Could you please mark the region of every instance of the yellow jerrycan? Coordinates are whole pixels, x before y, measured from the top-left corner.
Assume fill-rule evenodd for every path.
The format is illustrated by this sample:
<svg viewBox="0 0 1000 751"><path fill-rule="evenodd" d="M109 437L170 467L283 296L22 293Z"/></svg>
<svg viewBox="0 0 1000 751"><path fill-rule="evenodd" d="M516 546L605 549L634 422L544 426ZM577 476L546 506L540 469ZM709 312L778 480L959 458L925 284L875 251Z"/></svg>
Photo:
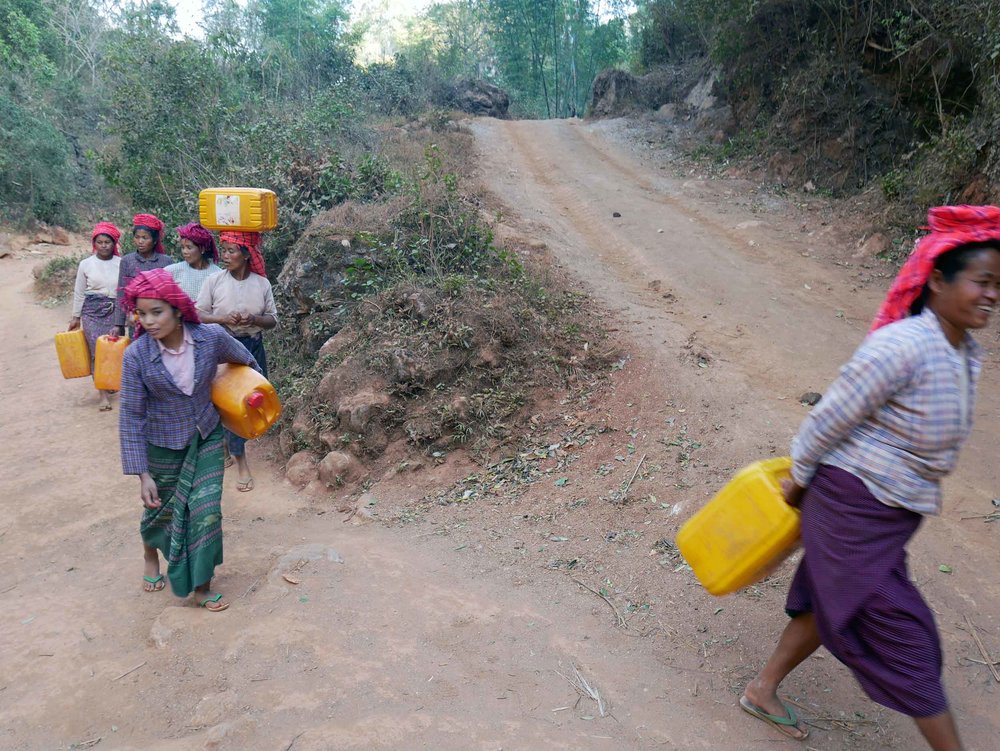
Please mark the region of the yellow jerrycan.
<svg viewBox="0 0 1000 751"><path fill-rule="evenodd" d="M755 462L742 469L717 495L682 526L676 537L676 546L707 591L716 596L728 594L758 581L773 571L798 545L800 528L799 511L785 502L781 491L780 480L790 478L791 460L788 456Z"/></svg>
<svg viewBox="0 0 1000 751"><path fill-rule="evenodd" d="M95 348L94 379L95 389L115 391L120 389L123 355L129 343L128 337L104 335L98 337Z"/></svg>
<svg viewBox="0 0 1000 751"><path fill-rule="evenodd" d="M247 440L261 436L277 421L281 413L281 404L272 384L249 366L233 364L218 365L217 373L212 385L211 398L219 413L224 427Z"/></svg>
<svg viewBox="0 0 1000 751"><path fill-rule="evenodd" d="M273 230L278 223L276 194L272 190L252 188L229 187L203 189L199 194L199 213L200 223L208 229L259 232Z"/></svg>
<svg viewBox="0 0 1000 751"><path fill-rule="evenodd" d="M62 374L65 379L84 377L91 374L89 347L82 329L77 329L73 331L60 332L55 335L55 344Z"/></svg>

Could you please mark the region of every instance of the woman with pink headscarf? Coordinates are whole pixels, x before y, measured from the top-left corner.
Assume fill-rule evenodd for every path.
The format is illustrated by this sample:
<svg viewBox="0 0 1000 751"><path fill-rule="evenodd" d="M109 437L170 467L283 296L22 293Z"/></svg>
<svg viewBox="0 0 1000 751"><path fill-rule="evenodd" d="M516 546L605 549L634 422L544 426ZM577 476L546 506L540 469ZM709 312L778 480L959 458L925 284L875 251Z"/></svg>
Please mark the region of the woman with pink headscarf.
<svg viewBox="0 0 1000 751"><path fill-rule="evenodd" d="M167 266L172 263L172 259L164 253L163 238L164 223L153 214L138 213L134 215L132 225L132 240L135 251L127 254L123 257L119 268L117 308L115 312L115 328L111 334L126 334L126 314L124 306L124 291L135 276L142 272Z"/></svg>
<svg viewBox="0 0 1000 751"><path fill-rule="evenodd" d="M125 308L136 316L139 337L127 348L123 360L119 427L123 473L139 477L139 499L144 509L140 525L144 559L143 590L154 594L166 586L160 568L160 552L168 563L166 578L176 597L194 596L194 603L212 612L224 611L230 605L212 585L216 567L223 562L221 495L223 487L223 428L210 396L218 364L237 363L260 369L252 355L219 326L202 323L190 298L163 268L137 274L124 291Z"/></svg>
<svg viewBox="0 0 1000 751"><path fill-rule="evenodd" d="M1000 300L1000 208L992 206L943 206L929 211L929 233L921 238L887 294L868 335L802 425L792 444L792 479L782 486L787 503L800 508L804 553L786 599L786 613L790 618L771 656L740 698L740 707L793 739L803 740L809 732L777 694L780 682L822 644L849 668L872 701L911 717L933 751L959 751L963 748L942 682L943 654L933 614L907 572L906 545L925 517L940 515L942 508L941 480L954 469L961 446L970 433L983 352L969 332L986 327Z"/></svg>
<svg viewBox="0 0 1000 751"><path fill-rule="evenodd" d="M120 230L111 222L98 222L92 230L92 255L82 260L79 264L74 288L73 311L68 327L69 332L82 327L90 352L92 372L97 338L113 328L116 309L117 285L119 273L120 259L118 245ZM99 411L111 411L110 392L99 389Z"/></svg>
<svg viewBox="0 0 1000 751"><path fill-rule="evenodd" d="M202 285L206 279L222 270L216 263L219 259L213 234L198 223L193 222L177 228L183 261L165 267L180 287L193 301L197 301Z"/></svg>

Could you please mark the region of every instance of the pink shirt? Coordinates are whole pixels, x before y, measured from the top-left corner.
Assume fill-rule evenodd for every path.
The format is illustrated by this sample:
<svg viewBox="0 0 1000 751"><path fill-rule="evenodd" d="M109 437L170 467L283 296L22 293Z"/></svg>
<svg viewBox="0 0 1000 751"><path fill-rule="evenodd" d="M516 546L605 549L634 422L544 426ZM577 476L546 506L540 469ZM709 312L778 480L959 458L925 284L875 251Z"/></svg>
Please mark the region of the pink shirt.
<svg viewBox="0 0 1000 751"><path fill-rule="evenodd" d="M194 342L188 329L184 326L184 336L181 346L176 350L171 350L157 340L163 364L177 387L186 395L192 395L194 388L194 373L195 369L194 352Z"/></svg>

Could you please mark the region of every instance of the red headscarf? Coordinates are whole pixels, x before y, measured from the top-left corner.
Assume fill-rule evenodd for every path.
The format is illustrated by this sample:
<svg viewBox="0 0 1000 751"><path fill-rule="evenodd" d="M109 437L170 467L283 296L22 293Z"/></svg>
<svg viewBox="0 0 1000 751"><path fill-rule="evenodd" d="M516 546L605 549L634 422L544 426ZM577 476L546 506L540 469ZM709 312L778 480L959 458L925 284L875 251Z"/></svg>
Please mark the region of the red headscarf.
<svg viewBox="0 0 1000 751"><path fill-rule="evenodd" d="M176 228L179 235L182 239L187 239L203 250L202 253L209 251L213 261L218 262L218 254L213 234L199 223L192 222Z"/></svg>
<svg viewBox="0 0 1000 751"><path fill-rule="evenodd" d="M931 208L928 215L929 234L919 239L909 257L898 273L871 327L869 333L885 325L907 317L911 306L918 298L931 275L936 259L943 254L964 245L992 241L1000 241L1000 207L959 205Z"/></svg>
<svg viewBox="0 0 1000 751"><path fill-rule="evenodd" d="M119 240L122 232L111 222L102 221L97 223L94 227L92 233L92 251L96 254L96 240L98 236L105 235L109 237L113 240L114 246L113 255L120 256L119 247Z"/></svg>
<svg viewBox="0 0 1000 751"><path fill-rule="evenodd" d="M194 303L188 295L179 287L169 272L162 268L159 268L137 274L129 283L124 292L124 307L126 311L131 312L135 310L137 299L142 298L163 300L180 311L182 319L188 322L198 324L200 320ZM136 336L142 333L141 326L136 322Z"/></svg>
<svg viewBox="0 0 1000 751"><path fill-rule="evenodd" d="M157 241L154 251L160 253L164 253L163 240L163 236L164 224L159 218L151 214L135 214L132 221L133 231L137 228L144 227L157 232Z"/></svg>
<svg viewBox="0 0 1000 751"><path fill-rule="evenodd" d="M220 242L230 242L247 248L249 252L249 267L250 271L266 278L265 263L260 248L262 241L261 233L253 232L223 231L220 234Z"/></svg>

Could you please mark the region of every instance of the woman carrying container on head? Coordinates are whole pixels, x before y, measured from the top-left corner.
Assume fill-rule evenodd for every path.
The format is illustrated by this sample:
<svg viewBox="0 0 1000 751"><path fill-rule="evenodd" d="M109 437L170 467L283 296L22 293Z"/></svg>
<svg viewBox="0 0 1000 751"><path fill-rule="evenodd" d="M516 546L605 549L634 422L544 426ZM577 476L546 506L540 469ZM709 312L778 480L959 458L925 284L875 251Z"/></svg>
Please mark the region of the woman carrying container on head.
<svg viewBox="0 0 1000 751"><path fill-rule="evenodd" d="M220 235L221 256L225 269L222 273L210 277L204 282L197 301L198 314L204 322L221 324L255 356L266 378L267 368L262 332L277 326L277 312L270 283L266 277L264 262L260 249L261 234L253 232L222 231ZM245 454L246 440L227 430L226 438L229 454L237 464L239 476L237 489L242 492L250 491L255 487Z"/></svg>
<svg viewBox="0 0 1000 751"><path fill-rule="evenodd" d="M930 234L921 238L895 280L869 334L803 424L792 444L793 480L783 487L787 502L800 507L804 555L791 585L785 608L791 618L766 665L746 689L739 703L745 710L799 740L808 734L791 709L776 696L781 680L822 644L851 669L867 695L878 703L912 717L934 751L959 751L962 747L942 686L942 653L933 615L907 574L905 546L924 518L941 512L941 478L953 471L960 446L970 432L982 351L968 331L986 327L1000 297L1000 208L991 206L949 206L929 211Z"/></svg>
<svg viewBox="0 0 1000 751"><path fill-rule="evenodd" d="M162 552L168 564L167 576L174 594L182 598L194 592L196 604L216 612L229 607L220 594L210 589L215 567L223 562L221 499L223 474L223 428L211 398L211 386L219 363L239 363L260 369L252 355L219 326L201 324L192 301L164 269L141 273L130 282L124 294L125 309L136 314L139 336L125 352L121 384L120 442L124 474L139 476L141 501L145 508L140 525L144 551L144 589L150 593L164 588L157 550Z"/></svg>
<svg viewBox="0 0 1000 751"><path fill-rule="evenodd" d="M133 216L132 238L135 251L127 254L121 259L117 289L117 308L115 312L115 329L110 333L122 335L126 333L126 312L123 305L124 291L130 282L138 273L168 266L173 260L163 252L162 235L164 227L163 222L153 214L137 214Z"/></svg>
<svg viewBox="0 0 1000 751"><path fill-rule="evenodd" d="M221 268L216 264L218 257L214 236L200 224L193 222L177 228L183 260L165 267L177 283L193 301L197 301L202 284L209 276L221 272Z"/></svg>
<svg viewBox="0 0 1000 751"><path fill-rule="evenodd" d="M122 232L111 222L98 222L92 230L92 255L79 262L74 289L73 310L68 330L72 331L82 326L90 352L91 368L93 372L97 338L113 329L116 309L117 285L121 260L117 244ZM99 411L111 411L110 392L99 389Z"/></svg>

